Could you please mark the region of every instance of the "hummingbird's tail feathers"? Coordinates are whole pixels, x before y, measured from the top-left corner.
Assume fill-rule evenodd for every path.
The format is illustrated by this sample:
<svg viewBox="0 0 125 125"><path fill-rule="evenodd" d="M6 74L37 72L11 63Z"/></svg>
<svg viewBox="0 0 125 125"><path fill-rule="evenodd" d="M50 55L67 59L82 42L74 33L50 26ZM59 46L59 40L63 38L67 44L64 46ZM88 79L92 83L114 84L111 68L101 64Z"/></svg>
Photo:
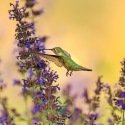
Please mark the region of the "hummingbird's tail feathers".
<svg viewBox="0 0 125 125"><path fill-rule="evenodd" d="M85 71L92 71L92 69L87 69L89 68L82 67L81 69Z"/></svg>

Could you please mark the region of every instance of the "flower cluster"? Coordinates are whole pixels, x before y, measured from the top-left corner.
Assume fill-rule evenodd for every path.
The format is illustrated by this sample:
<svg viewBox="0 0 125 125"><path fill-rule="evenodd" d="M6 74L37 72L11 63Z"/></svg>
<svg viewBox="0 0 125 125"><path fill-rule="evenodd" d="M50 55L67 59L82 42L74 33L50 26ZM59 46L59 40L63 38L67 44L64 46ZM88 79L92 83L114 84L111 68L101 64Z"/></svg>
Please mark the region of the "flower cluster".
<svg viewBox="0 0 125 125"><path fill-rule="evenodd" d="M80 125L84 124L85 125L100 125L100 124L96 122L99 118L99 112L96 110L99 108L100 100L101 93L103 89L104 83L101 82L101 77L99 77L96 83L96 88L94 93L95 93L91 99L89 96L88 91L87 89L83 90L82 98L83 98L85 103L83 105L87 104L89 111L88 109L87 113L82 111L84 110L80 108L75 106L74 102L75 102L78 96L77 95L71 96L71 94L70 94L72 89L71 85L69 85L65 88L63 94L64 92L64 94L67 98L67 105L68 103L67 110L71 113L70 116L70 120L68 125L76 125L76 124Z"/></svg>
<svg viewBox="0 0 125 125"><path fill-rule="evenodd" d="M8 105L8 101L7 97L3 96L2 93L6 88L6 85L3 80L0 80L0 124L5 125L16 125L14 120L18 118L20 118L20 114L17 112L15 108L10 108Z"/></svg>
<svg viewBox="0 0 125 125"><path fill-rule="evenodd" d="M119 82L115 85L117 88L113 90L111 88L108 84L106 84L101 81L101 77L99 77L96 83L96 88L92 97L90 97L87 89L83 90L83 92L82 96L84 100L85 104L84 102L83 107L84 107L86 103L88 108L87 113L83 111L84 110L80 108L75 106L75 103L77 99L77 95L71 96L72 87L73 86L69 85L64 89L64 96L66 96L67 100L67 110L71 113L69 118L70 118L68 125L76 125L74 124L82 125L84 122L84 125L102 125L104 124L99 123L98 119L99 120L102 117L98 109L100 109L101 95L103 94L104 97L104 94L107 100L107 103L109 107L111 115L106 121L107 121L104 125L124 125L125 123L124 117L124 113L125 107L124 109L125 103L125 90L124 83L125 81L123 80L125 76L123 71L125 71L125 58L122 63L122 70ZM121 80L122 78L122 82Z"/></svg>
<svg viewBox="0 0 125 125"><path fill-rule="evenodd" d="M43 13L43 9L39 10L35 10L34 7L37 2L35 1L37 0L26 0L25 5L26 6L21 8L20 9L19 4L18 0L15 5L11 3L10 5L14 8L11 10L9 10L10 18L17 21L16 28L15 33L16 31L15 38L17 42L18 51L17 60L17 64L20 72L26 74L26 78L21 80L23 81L21 82L17 80L14 80L14 84L22 86L22 94L24 97L24 99L27 103L27 98L32 98L33 105L30 114L30 116L27 115L28 119L32 119L29 121L26 123L31 124L33 120L34 121L40 124L46 124L48 125L54 123L52 124L64 125L67 117L65 116L65 112L62 113L63 107L61 103L60 102L60 98L55 95L60 88L59 85L54 85L54 82L56 82L58 78L58 73L50 69L47 62L36 54L37 53L44 53L44 49L46 40L47 40L47 36L37 37L35 35L35 28L34 21L35 17ZM32 16L31 21L27 21L28 17L30 19Z"/></svg>
<svg viewBox="0 0 125 125"><path fill-rule="evenodd" d="M125 59L123 59L123 61L121 63L122 66L121 71L121 75L119 79L119 81L116 85L117 87L114 93L113 101L115 109L114 107L115 111L117 109L120 113L121 115L120 116L116 114L115 115L116 122L118 123L122 122L122 124L125 124L124 111L125 113Z"/></svg>
<svg viewBox="0 0 125 125"><path fill-rule="evenodd" d="M10 108L8 107L7 98L5 97L1 97L0 100L0 102L2 106L2 108L0 112L1 112L0 123L2 123L2 125L17 125L15 123L15 119L20 118L21 118L19 113L17 112L15 108Z"/></svg>

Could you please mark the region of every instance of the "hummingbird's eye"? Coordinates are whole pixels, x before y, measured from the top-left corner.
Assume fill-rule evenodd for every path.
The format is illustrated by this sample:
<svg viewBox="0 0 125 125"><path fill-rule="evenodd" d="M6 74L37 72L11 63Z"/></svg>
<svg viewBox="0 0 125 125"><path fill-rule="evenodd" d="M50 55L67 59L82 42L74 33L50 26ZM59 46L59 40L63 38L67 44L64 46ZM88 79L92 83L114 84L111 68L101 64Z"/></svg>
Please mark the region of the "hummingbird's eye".
<svg viewBox="0 0 125 125"><path fill-rule="evenodd" d="M57 52L56 48L55 50L54 48L54 52Z"/></svg>

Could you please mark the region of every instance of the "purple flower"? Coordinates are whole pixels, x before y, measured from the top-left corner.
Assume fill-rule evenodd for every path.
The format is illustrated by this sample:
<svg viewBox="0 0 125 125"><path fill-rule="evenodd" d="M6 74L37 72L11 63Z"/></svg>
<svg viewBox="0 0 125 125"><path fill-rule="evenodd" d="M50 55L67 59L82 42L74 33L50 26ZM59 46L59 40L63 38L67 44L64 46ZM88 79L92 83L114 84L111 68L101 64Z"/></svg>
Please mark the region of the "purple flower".
<svg viewBox="0 0 125 125"><path fill-rule="evenodd" d="M96 120L98 116L98 114L96 113L90 113L92 114L88 114L90 115L88 116L90 120Z"/></svg>
<svg viewBox="0 0 125 125"><path fill-rule="evenodd" d="M33 75L34 74L32 68L30 68L29 71L29 77L30 79Z"/></svg>
<svg viewBox="0 0 125 125"><path fill-rule="evenodd" d="M29 41L27 41L26 44L26 48L30 48L30 46L31 46Z"/></svg>
<svg viewBox="0 0 125 125"><path fill-rule="evenodd" d="M122 100L117 99L116 101L115 99L115 105L123 109L124 111L125 109L125 102Z"/></svg>
<svg viewBox="0 0 125 125"><path fill-rule="evenodd" d="M34 93L34 98L39 99L40 99L40 101L43 96L44 95L43 90L41 90Z"/></svg>
<svg viewBox="0 0 125 125"><path fill-rule="evenodd" d="M40 37L42 38L37 39L35 44L37 52L38 51L43 51L44 49L44 45L48 37L44 36L45 37Z"/></svg>
<svg viewBox="0 0 125 125"><path fill-rule="evenodd" d="M121 93L120 91L120 96L121 98L125 98L125 92L123 90Z"/></svg>
<svg viewBox="0 0 125 125"><path fill-rule="evenodd" d="M4 122L7 118L8 117L8 113L6 112L2 112L2 117L1 115L0 120Z"/></svg>
<svg viewBox="0 0 125 125"><path fill-rule="evenodd" d="M26 15L25 11L26 9L27 8L23 7L19 9L19 1L16 1L16 5L15 5L11 3L10 2L10 6L13 6L14 9L13 10L9 10L9 13L10 17L9 18L14 20L15 18L17 22L18 21L21 21Z"/></svg>
<svg viewBox="0 0 125 125"><path fill-rule="evenodd" d="M21 81L17 79L14 79L13 81L13 85L21 85Z"/></svg>
<svg viewBox="0 0 125 125"><path fill-rule="evenodd" d="M32 110L32 113L35 114L40 111L40 106L41 105L38 104L34 105L34 106Z"/></svg>
<svg viewBox="0 0 125 125"><path fill-rule="evenodd" d="M28 90L27 83L26 82L28 81L24 81L24 83L22 89L22 93L20 94L24 95L28 94Z"/></svg>
<svg viewBox="0 0 125 125"><path fill-rule="evenodd" d="M44 80L41 78L36 81L40 84L44 84Z"/></svg>
<svg viewBox="0 0 125 125"><path fill-rule="evenodd" d="M80 108L75 108L74 111L74 116L77 118L79 118L82 111Z"/></svg>
<svg viewBox="0 0 125 125"><path fill-rule="evenodd" d="M78 113L82 111L78 108L76 108L75 107L74 112L76 115L80 114Z"/></svg>
<svg viewBox="0 0 125 125"><path fill-rule="evenodd" d="M45 98L46 97L42 98L42 103L45 104L47 103L47 99Z"/></svg>
<svg viewBox="0 0 125 125"><path fill-rule="evenodd" d="M115 95L116 97L121 98L125 98L125 91L124 91L120 89L118 90L117 91Z"/></svg>
<svg viewBox="0 0 125 125"><path fill-rule="evenodd" d="M36 60L36 62L38 66L38 67L43 69L47 66L44 62L40 60Z"/></svg>

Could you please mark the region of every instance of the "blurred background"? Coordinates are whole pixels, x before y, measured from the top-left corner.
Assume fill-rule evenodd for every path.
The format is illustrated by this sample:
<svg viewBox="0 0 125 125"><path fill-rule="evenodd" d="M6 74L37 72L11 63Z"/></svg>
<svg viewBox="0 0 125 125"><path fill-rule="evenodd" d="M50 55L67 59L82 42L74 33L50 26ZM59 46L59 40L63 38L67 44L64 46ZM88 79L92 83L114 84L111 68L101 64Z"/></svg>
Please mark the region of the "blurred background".
<svg viewBox="0 0 125 125"><path fill-rule="evenodd" d="M72 83L74 92L82 92L85 87L92 89L98 76L103 75L103 81L112 85L116 83L120 74L120 63L124 57L125 51L125 0L39 0L38 6L45 9L45 13L40 17L36 19L36 27L38 36L45 35L50 36L46 44L46 48L51 48L57 46L59 46L69 52L74 60L81 65L93 69L93 72L73 72L73 75L70 77L66 77L66 70L63 68L59 68L52 64L51 65L53 69L58 71L60 77L58 81L62 89L67 83ZM16 92L18 95L17 88L12 87L12 82L14 78L21 78L17 71L16 64L16 59L13 53L14 51L15 43L14 38L15 22L10 20L9 19L8 10L10 9L9 2L15 3L15 0L1 0L0 9L1 9L0 14L0 57L2 61L0 68L2 74L1 76L9 86L6 92L7 95L11 96L10 102L14 106L21 102L17 100L16 104L14 102L16 96L17 98Z"/></svg>

